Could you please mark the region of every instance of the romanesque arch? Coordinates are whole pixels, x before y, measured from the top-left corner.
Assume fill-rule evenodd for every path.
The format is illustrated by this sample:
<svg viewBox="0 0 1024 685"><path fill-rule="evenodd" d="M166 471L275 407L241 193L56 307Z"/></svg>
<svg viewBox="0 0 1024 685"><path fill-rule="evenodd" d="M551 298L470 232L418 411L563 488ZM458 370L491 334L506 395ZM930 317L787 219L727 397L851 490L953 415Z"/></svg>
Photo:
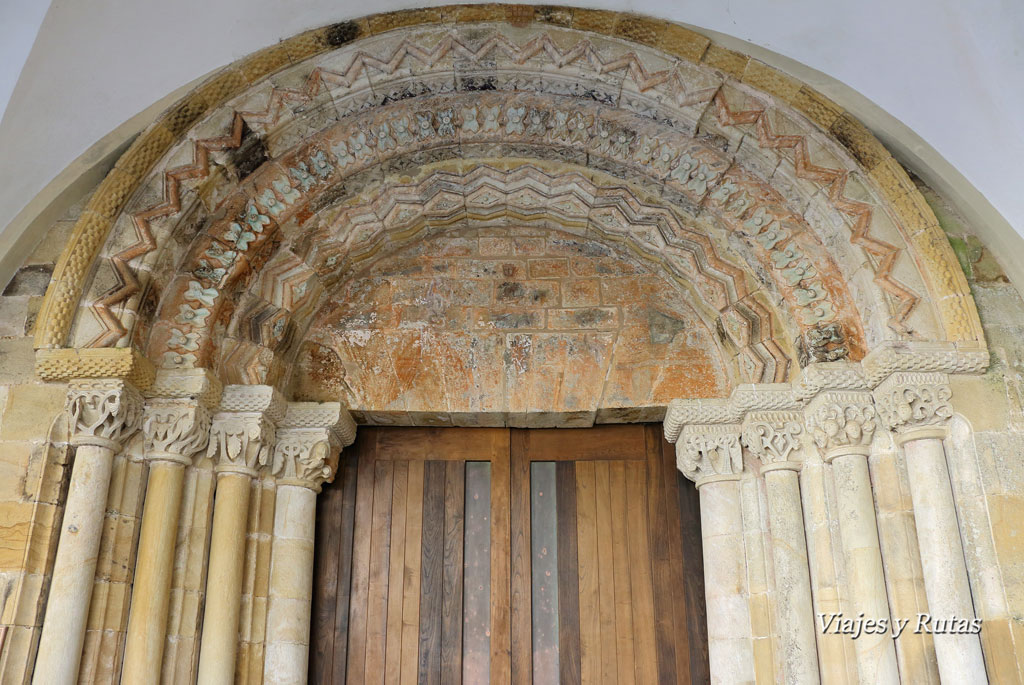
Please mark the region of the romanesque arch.
<svg viewBox="0 0 1024 685"><path fill-rule="evenodd" d="M89 201L57 266L36 326L37 371L44 379L70 381L69 404L81 466L103 475L126 437L141 427L152 468L140 549L157 559L137 579L123 677L150 677L146 662L160 663L167 617L158 527L176 529L183 468L199 453L211 458L220 472L208 577L229 577L253 477L277 479L280 515L307 516L319 485L333 477L337 449L356 434L348 409L363 423L437 421L457 425L585 425L606 421L665 420L666 436L679 447L679 467L701 487L708 572L709 628L713 677L724 682L754 679L756 639L775 639L774 671L790 682L809 682L854 664L865 682L899 680L895 648L865 636L852 658L813 630L813 615L834 588L821 574L832 549L806 545L803 518L819 514L808 491L826 467L835 473L845 558L855 561L849 608L889 615L866 465L873 437L891 430L920 465L913 505L935 530L918 526L922 557L957 524L952 500L928 498L942 478L944 422L950 417L947 375L980 372L989 359L971 292L937 221L900 166L860 123L808 86L678 25L634 15L558 7L455 6L378 15L307 32L227 66L154 121L123 155ZM486 402L453 392L440 407L406 395L430 377L383 370L394 392L354 392L344 367L367 359L332 345L329 327L356 329L363 340L387 335L387 326L356 322L353 288L392 266L414 249L435 268L443 240L464 240L467 257L485 259L481 240L506 237L533 243L489 248L514 267L495 276L494 288L534 279L530 258L566 264L540 278L562 292L584 272L641 274L673 304L646 303L633 342L656 374L706 374L707 382L640 389L583 384L569 403L537 392L529 402L514 399L517 377L490 390L502 401ZM568 341L595 341L601 315L611 317L609 351L628 318L599 297L583 303L514 300L519 317L475 327L465 318L436 320L420 319L413 337L444 334L453 358L470 339L549 336L554 328ZM36 678L69 679L78 665L58 658L65 632L81 636L88 602L88 548L69 540L58 551ZM750 513L739 495L752 478L766 495L775 581L790 589L774 600L771 635L750 627L755 592L740 574ZM238 592L207 596L199 680L229 678L234 669ZM953 550L924 571L929 603L970 613L966 571ZM977 637L955 636L938 654L943 679L984 666ZM652 315L686 322L704 356L690 367L680 366L679 327L655 332ZM268 627L266 678L287 678L292 644ZM66 515L97 526L93 509L72 510L83 479L76 468ZM494 355L496 374L521 361L504 352ZM397 301L366 301L364 321ZM503 305L490 295L473 306L486 311ZM312 518L296 535L312 539ZM302 546L283 535L280 549Z"/></svg>

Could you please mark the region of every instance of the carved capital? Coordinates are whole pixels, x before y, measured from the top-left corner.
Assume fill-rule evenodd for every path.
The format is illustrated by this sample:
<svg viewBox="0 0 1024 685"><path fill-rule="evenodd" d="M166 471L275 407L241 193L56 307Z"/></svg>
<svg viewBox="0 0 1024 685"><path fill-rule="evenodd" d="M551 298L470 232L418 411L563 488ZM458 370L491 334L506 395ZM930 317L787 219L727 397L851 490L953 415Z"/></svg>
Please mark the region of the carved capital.
<svg viewBox="0 0 1024 685"><path fill-rule="evenodd" d="M898 372L891 375L875 389L875 399L881 419L888 428L898 433L898 441L928 437L944 438L949 420L952 416L951 392L946 375L941 373Z"/></svg>
<svg viewBox="0 0 1024 685"><path fill-rule="evenodd" d="M171 461L187 465L191 463L192 457L203 450L208 446L211 424L210 412L201 402L191 399L179 399L156 398L148 401L145 409L143 421L143 431L145 443L145 454L147 459Z"/></svg>
<svg viewBox="0 0 1024 685"><path fill-rule="evenodd" d="M749 413L745 418L742 435L743 444L767 467L782 468L799 468L796 455L801 445L801 439L804 432L802 414L795 411L764 411Z"/></svg>
<svg viewBox="0 0 1024 685"><path fill-rule="evenodd" d="M135 387L123 380L109 379L76 379L69 383L66 407L69 415L73 444L102 446L117 452L124 441L139 429L142 417L143 400L141 395Z"/></svg>
<svg viewBox="0 0 1024 685"><path fill-rule="evenodd" d="M269 455L275 441L275 425L261 413L257 412L242 413L220 412L213 417L207 456L215 461L215 471L220 472L234 472L255 477L258 468L269 464Z"/></svg>
<svg viewBox="0 0 1024 685"><path fill-rule="evenodd" d="M319 491L323 483L332 480L336 471L340 447L327 428L287 428L278 432L272 467L272 472L280 484L291 485L298 485Z"/></svg>
<svg viewBox="0 0 1024 685"><path fill-rule="evenodd" d="M819 394L808 404L805 414L809 432L815 443L823 452L823 456L826 461L844 454L868 454L876 426L876 415L870 392L847 392L827 391Z"/></svg>
<svg viewBox="0 0 1024 685"><path fill-rule="evenodd" d="M696 482L698 486L714 481L735 478L742 472L743 463L740 439L741 426L732 424L716 424L712 425L688 425L683 427L676 445L677 453L677 467L688 478Z"/></svg>
<svg viewBox="0 0 1024 685"><path fill-rule="evenodd" d="M356 426L347 410L339 403L323 403L301 402L289 403L286 414L279 427L272 469L279 483L298 485L319 491L323 483L332 480L335 474L341 448L352 443L355 437Z"/></svg>

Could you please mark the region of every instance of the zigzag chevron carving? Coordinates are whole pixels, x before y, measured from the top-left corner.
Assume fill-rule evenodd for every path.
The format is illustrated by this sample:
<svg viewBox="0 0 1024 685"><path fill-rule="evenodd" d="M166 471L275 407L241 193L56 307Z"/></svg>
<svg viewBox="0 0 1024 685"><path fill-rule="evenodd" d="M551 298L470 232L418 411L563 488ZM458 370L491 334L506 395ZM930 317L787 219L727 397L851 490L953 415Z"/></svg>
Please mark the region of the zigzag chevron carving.
<svg viewBox="0 0 1024 685"><path fill-rule="evenodd" d="M207 178L209 171L209 152L238 148L241 144L245 123L241 115L236 113L233 119L231 130L227 135L194 141L192 163L172 168L164 173L164 201L132 215L138 241L109 258L119 279L119 285L92 304L92 309L103 324L106 330L89 343L88 347L107 347L113 345L128 332L111 308L127 300L140 290L140 283L128 262L157 248L150 226L151 221L178 213L181 209L180 200L181 183L186 180Z"/></svg>
<svg viewBox="0 0 1024 685"><path fill-rule="evenodd" d="M851 242L860 246L880 260L873 279L886 292L896 299L898 304L896 314L889 319L889 325L898 332L907 334L905 321L921 298L891 276L892 271L901 250L886 242L873 238L868 234L873 210L870 205L844 197L845 186L849 175L847 171L815 165L810 160L805 135L774 135L764 110L747 110L735 112L730 109L723 94L720 90L713 98L714 111L717 121L724 126L735 126L754 123L759 146L763 148L780 149L792 149L794 156L794 166L798 177L818 184L826 188L830 202L839 210L853 219Z"/></svg>

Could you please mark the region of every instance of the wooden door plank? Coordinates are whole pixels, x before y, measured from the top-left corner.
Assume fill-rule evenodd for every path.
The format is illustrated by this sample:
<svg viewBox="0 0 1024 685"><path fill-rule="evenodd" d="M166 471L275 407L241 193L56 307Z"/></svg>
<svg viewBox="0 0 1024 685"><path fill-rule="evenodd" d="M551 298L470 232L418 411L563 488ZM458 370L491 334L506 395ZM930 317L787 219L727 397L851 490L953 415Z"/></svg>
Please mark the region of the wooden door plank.
<svg viewBox="0 0 1024 685"><path fill-rule="evenodd" d="M685 677L680 682L676 667L674 623L671 605L675 571L671 568L666 531L670 530L662 482L662 458L657 427L648 427L645 436L648 457L647 462L647 499L649 522L649 540L652 563L655 616L655 628L658 671L658 682L666 684L681 682L686 682Z"/></svg>
<svg viewBox="0 0 1024 685"><path fill-rule="evenodd" d="M531 580L532 648L532 676L535 685L559 685L559 643L558 639L559 621L558 590L559 580L558 549L557 462L531 462L530 469Z"/></svg>
<svg viewBox="0 0 1024 685"><path fill-rule="evenodd" d="M631 462L626 465L626 499L627 503L628 550L631 561L631 579L636 682L640 685L656 685L658 681L652 574L647 520L648 516L646 488L646 464L642 462Z"/></svg>
<svg viewBox="0 0 1024 685"><path fill-rule="evenodd" d="M676 470L676 476L681 528L682 568L689 653L689 679L695 682L711 680L708 656L706 604L704 582L703 552L700 521L699 496L695 485ZM663 440L663 451L667 452L666 458L671 459L673 445Z"/></svg>
<svg viewBox="0 0 1024 685"><path fill-rule="evenodd" d="M370 566L370 536L362 532L370 530L373 511L375 455L374 451L366 450L359 453L357 492L354 527L360 534L355 536L353 550L347 669L346 683L362 683L365 672L367 618Z"/></svg>
<svg viewBox="0 0 1024 685"><path fill-rule="evenodd" d="M686 681L691 671L690 662L690 638L686 607L685 583L686 579L684 561L682 557L680 537L681 533L677 487L677 469L674 451L664 450L661 435L656 435L651 438L657 440L657 444L661 449L661 472L669 526L665 529L669 539L669 555L671 568L675 569L676 581L672 584L671 609L676 637L675 652L677 677Z"/></svg>
<svg viewBox="0 0 1024 685"><path fill-rule="evenodd" d="M595 462L595 478L596 490L599 597L599 607L601 638L600 648L601 654L601 682L615 684L617 679L617 644L615 614L614 553L612 539L610 471L608 461Z"/></svg>
<svg viewBox="0 0 1024 685"><path fill-rule="evenodd" d="M631 580L627 524L627 508L625 474L625 462L617 460L609 463L610 481L610 507L612 530L613 568L615 607L617 678L618 685L627 685L635 682L635 670Z"/></svg>
<svg viewBox="0 0 1024 685"><path fill-rule="evenodd" d="M401 685L416 685L418 672L419 622L423 499L424 491L424 461L412 461L409 465L408 497L406 510L405 559L402 623L401 671Z"/></svg>
<svg viewBox="0 0 1024 685"><path fill-rule="evenodd" d="M510 588L511 564L509 552L511 544L510 499L511 495L510 444L509 432L505 430L494 436L491 454L492 471L491 478L491 626L490 646L491 650L490 680L493 685L509 685L511 669L511 623Z"/></svg>
<svg viewBox="0 0 1024 685"><path fill-rule="evenodd" d="M334 653L334 631L339 579L339 545L341 512L344 495L344 467L334 483L325 486L316 503L316 520L314 556L314 583L311 613L311 623L312 631L310 649L309 678L311 682L326 682L331 673ZM347 615L347 604L343 609Z"/></svg>
<svg viewBox="0 0 1024 685"><path fill-rule="evenodd" d="M333 674L333 682L344 683L347 667L351 590L354 548L355 514L357 495L359 455L363 453L355 449L352 454L342 457L343 467L343 499L341 508L340 529L337 554L339 575L335 609L335 624L331 635L334 641L334 651L331 671L324 671L328 675ZM372 446L374 435L364 436L363 445Z"/></svg>
<svg viewBox="0 0 1024 685"><path fill-rule="evenodd" d="M419 629L418 682L422 685L436 685L440 683L441 662L442 598L444 539L444 503L445 463L438 461L429 461L425 463L423 505Z"/></svg>
<svg viewBox="0 0 1024 685"><path fill-rule="evenodd" d="M483 685L489 681L490 663L490 641L491 523L491 464L487 462L467 462L465 474L466 487L465 492L464 596L463 672L462 681L468 685Z"/></svg>
<svg viewBox="0 0 1024 685"><path fill-rule="evenodd" d="M528 450L529 432L521 429L511 429L510 434L511 492L511 678L513 683L527 685L532 682L531 569L530 550L530 464Z"/></svg>
<svg viewBox="0 0 1024 685"><path fill-rule="evenodd" d="M463 578L464 558L465 462L449 461L446 465L444 492L444 521L441 647L441 682L455 685L461 682L463 645Z"/></svg>
<svg viewBox="0 0 1024 685"><path fill-rule="evenodd" d="M488 459L496 440L503 443L509 429L502 428L453 428L431 427L403 427L380 430L379 442L381 458L417 461L464 461Z"/></svg>
<svg viewBox="0 0 1024 685"><path fill-rule="evenodd" d="M375 465L375 477L372 528L369 532L371 540L366 637L366 656L363 682L367 685L382 685L384 676L386 635L389 562L394 462L388 461L377 461Z"/></svg>
<svg viewBox="0 0 1024 685"><path fill-rule="evenodd" d="M404 585L408 494L409 462L405 461L394 462L394 478L391 520L391 531L387 607L387 618L384 677L386 683L395 683L400 681L402 635L403 625Z"/></svg>
<svg viewBox="0 0 1024 685"><path fill-rule="evenodd" d="M580 608L579 601L577 497L576 466L574 462L563 461L556 464L557 500L557 540L558 550L559 656L560 684L565 685L581 685L580 645Z"/></svg>
<svg viewBox="0 0 1024 685"><path fill-rule="evenodd" d="M595 426L585 429L532 429L528 431L529 449L529 460L534 461L572 461L645 459L644 440L644 425L613 425Z"/></svg>
<svg viewBox="0 0 1024 685"><path fill-rule="evenodd" d="M575 463L577 495L577 528L580 629L581 683L600 683L601 665L601 637L599 603L599 554L597 538L596 466L593 461Z"/></svg>

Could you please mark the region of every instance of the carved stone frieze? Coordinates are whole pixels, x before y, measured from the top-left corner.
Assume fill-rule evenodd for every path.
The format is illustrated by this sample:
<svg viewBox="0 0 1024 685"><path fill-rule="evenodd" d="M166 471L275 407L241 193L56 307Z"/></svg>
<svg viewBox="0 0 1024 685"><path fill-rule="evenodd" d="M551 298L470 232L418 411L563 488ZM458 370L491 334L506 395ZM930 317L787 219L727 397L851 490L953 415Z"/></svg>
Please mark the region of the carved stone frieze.
<svg viewBox="0 0 1024 685"><path fill-rule="evenodd" d="M821 449L826 460L845 454L857 453L867 455L876 429L876 414L870 393L853 391L827 391L819 394L809 403L805 411L806 421L809 433L816 445Z"/></svg>
<svg viewBox="0 0 1024 685"><path fill-rule="evenodd" d="M189 465L194 455L205 449L209 442L211 423L210 411L198 401L190 399L157 398L149 401L144 411L143 426L146 458L152 460L165 460Z"/></svg>
<svg viewBox="0 0 1024 685"><path fill-rule="evenodd" d="M743 468L742 449L740 441L741 426L733 424L717 424L713 425L688 425L684 427L677 443L677 467L688 478L696 482L699 486L707 482L735 477L741 473Z"/></svg>
<svg viewBox="0 0 1024 685"><path fill-rule="evenodd" d="M66 407L70 420L73 445L97 445L118 451L124 441L139 429L142 417L142 396L134 386L124 380L108 379L76 379L69 383Z"/></svg>
<svg viewBox="0 0 1024 685"><path fill-rule="evenodd" d="M876 405L883 423L903 437L910 433L930 433L932 437L943 437L949 420L952 416L951 392L946 375L941 373L921 373L901 372L890 375L874 392Z"/></svg>
<svg viewBox="0 0 1024 685"><path fill-rule="evenodd" d="M765 465L791 465L796 468L796 454L801 446L801 441L804 431L802 413L795 411L765 411L748 413L743 424L742 442Z"/></svg>

